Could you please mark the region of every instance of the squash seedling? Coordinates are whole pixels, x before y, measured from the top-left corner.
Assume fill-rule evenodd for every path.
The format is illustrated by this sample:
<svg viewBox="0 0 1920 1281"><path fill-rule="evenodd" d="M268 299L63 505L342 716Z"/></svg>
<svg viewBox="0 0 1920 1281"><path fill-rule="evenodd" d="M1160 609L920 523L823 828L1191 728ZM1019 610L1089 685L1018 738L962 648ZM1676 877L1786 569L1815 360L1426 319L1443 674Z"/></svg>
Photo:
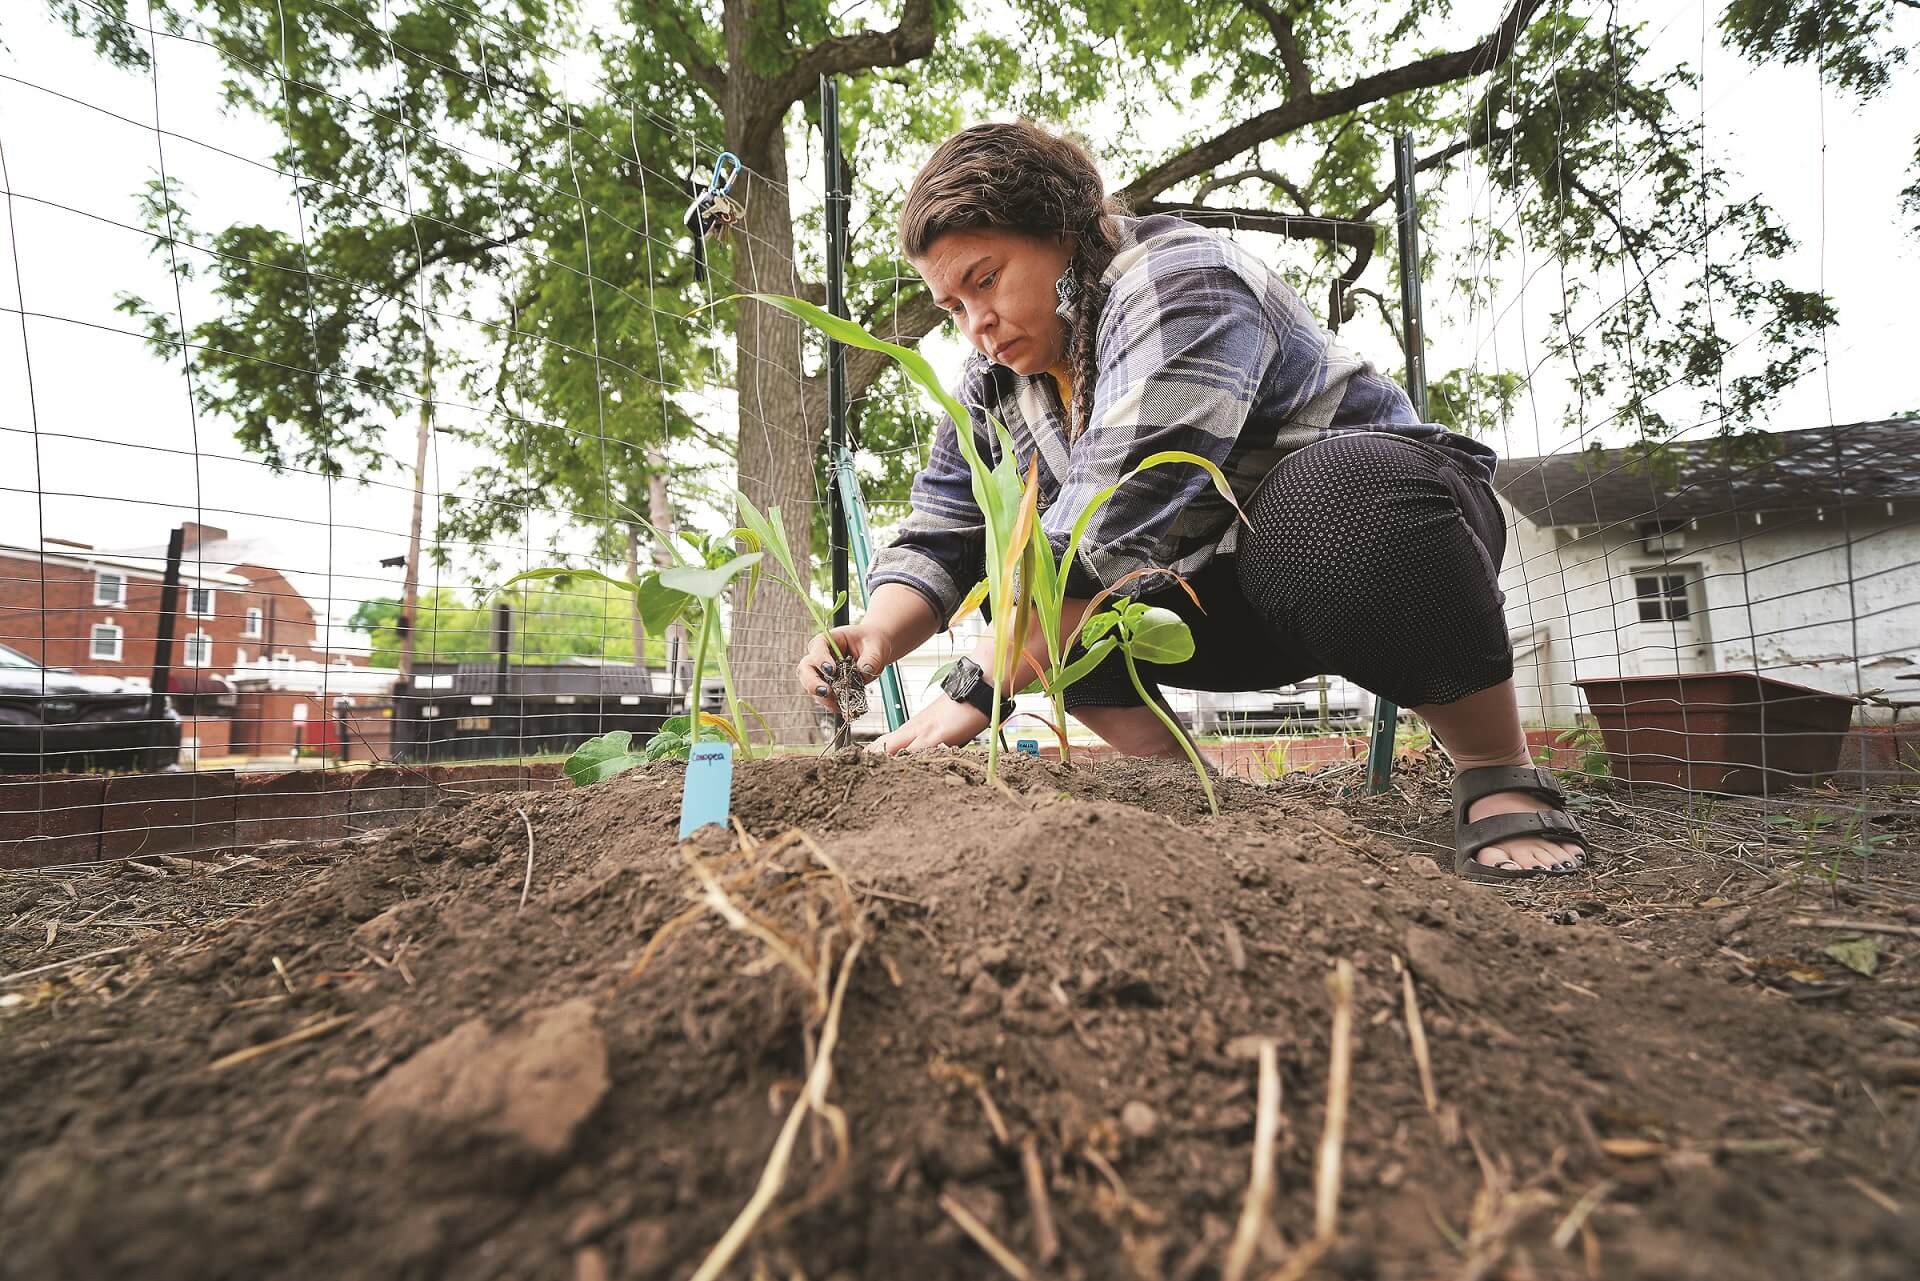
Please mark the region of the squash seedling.
<svg viewBox="0 0 1920 1281"><path fill-rule="evenodd" d="M1200 779L1212 815L1220 813L1210 778L1191 741L1159 702L1150 697L1138 672L1137 661L1167 664L1183 662L1193 657L1195 646L1189 625L1173 611L1124 598L1084 622L1080 638L1089 648L1089 655L1118 647L1135 691L1178 741Z"/></svg>
<svg viewBox="0 0 1920 1281"><path fill-rule="evenodd" d="M636 580L617 579L591 569L548 567L518 573L503 586L528 581L574 579L599 582L632 594L646 631L658 635L675 621L686 620L695 635L695 671L690 686L688 715L668 720L643 749L634 752L630 731L616 730L586 741L569 757L563 769L578 786L603 780L645 763L683 753L698 742L702 724L721 729L744 752L749 749L749 739L734 684L718 602L741 573L749 573L749 591L763 553L757 550L735 555L730 544L737 537L750 544L758 540L748 531L736 530L718 539L703 539L683 534L690 550L701 558L697 564L687 560L670 540L661 540L676 563L647 572ZM699 701L710 650L723 682L731 722L701 711Z"/></svg>

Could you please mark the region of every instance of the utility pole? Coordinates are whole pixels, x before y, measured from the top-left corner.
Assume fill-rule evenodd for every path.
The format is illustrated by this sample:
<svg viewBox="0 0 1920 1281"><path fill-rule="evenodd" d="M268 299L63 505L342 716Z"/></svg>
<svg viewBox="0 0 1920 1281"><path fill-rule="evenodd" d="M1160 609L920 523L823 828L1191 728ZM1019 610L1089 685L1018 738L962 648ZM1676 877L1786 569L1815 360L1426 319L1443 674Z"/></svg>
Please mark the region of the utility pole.
<svg viewBox="0 0 1920 1281"><path fill-rule="evenodd" d="M411 691L411 679L415 650L415 635L424 502L424 475L432 426L434 357L434 349L430 335L426 336L423 375L423 394L419 411L412 511L399 628L401 646L398 667L399 681Z"/></svg>

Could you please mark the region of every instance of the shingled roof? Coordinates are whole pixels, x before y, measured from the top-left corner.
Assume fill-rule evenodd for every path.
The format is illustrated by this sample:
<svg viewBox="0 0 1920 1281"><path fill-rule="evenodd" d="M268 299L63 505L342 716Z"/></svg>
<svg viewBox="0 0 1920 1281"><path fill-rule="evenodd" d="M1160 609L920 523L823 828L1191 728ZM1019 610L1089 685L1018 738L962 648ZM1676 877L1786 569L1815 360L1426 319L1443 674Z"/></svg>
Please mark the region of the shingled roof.
<svg viewBox="0 0 1920 1281"><path fill-rule="evenodd" d="M1889 419L1774 433L1748 433L1684 443L1649 442L1616 449L1590 449L1540 457L1503 459L1497 466L1495 488L1519 513L1537 525L1590 525L1682 519L1739 512L1805 510L1920 496L1920 421Z"/></svg>

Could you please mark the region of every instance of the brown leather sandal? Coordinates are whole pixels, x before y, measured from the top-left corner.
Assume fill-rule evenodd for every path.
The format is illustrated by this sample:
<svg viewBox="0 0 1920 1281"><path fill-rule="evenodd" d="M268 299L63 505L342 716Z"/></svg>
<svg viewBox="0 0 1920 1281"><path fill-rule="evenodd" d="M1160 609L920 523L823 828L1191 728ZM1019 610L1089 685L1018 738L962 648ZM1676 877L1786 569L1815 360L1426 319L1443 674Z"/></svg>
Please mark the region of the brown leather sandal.
<svg viewBox="0 0 1920 1281"><path fill-rule="evenodd" d="M1475 882L1502 884L1566 875L1587 870L1592 843L1566 808L1566 795L1550 771L1530 767L1496 766L1467 769L1457 774L1452 787L1455 824L1455 873ZM1562 869L1503 867L1476 862L1475 857L1481 849L1518 837L1539 837L1553 842L1579 845L1583 856L1573 867ZM1465 817L1471 804L1487 796L1508 791L1526 792L1554 806L1548 811L1491 815L1469 822Z"/></svg>

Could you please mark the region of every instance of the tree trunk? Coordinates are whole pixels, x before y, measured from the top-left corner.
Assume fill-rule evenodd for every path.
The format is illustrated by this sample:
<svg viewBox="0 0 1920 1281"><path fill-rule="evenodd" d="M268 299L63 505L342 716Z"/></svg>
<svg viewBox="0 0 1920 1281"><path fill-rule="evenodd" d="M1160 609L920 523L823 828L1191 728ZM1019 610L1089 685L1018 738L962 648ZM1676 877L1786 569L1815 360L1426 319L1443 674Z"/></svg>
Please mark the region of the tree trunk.
<svg viewBox="0 0 1920 1281"><path fill-rule="evenodd" d="M740 302L737 326L738 440L737 485L763 511L777 506L798 565L812 565L811 505L821 497L814 466L816 448L825 426L819 398L811 396L801 351L808 339L800 322L760 303ZM810 700L795 680L794 671L813 630L806 606L789 592L761 585L748 606L743 586L735 593L729 650L743 699L752 704L780 743L818 742L819 728ZM783 136L777 124L767 139L728 139L746 169L745 217L732 245L735 290L792 294L798 292Z"/></svg>

